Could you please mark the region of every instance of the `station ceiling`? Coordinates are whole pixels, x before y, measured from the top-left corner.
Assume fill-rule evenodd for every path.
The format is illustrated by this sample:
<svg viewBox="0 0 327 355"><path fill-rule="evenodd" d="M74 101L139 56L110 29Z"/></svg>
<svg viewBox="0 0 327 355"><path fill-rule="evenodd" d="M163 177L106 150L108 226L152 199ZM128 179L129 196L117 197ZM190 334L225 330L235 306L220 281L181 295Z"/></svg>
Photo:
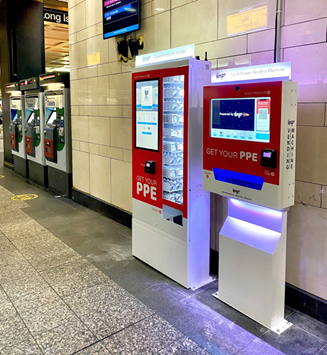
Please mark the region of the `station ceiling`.
<svg viewBox="0 0 327 355"><path fill-rule="evenodd" d="M46 72L55 71L69 71L69 30L67 25L58 24L49 22L45 22L44 25L45 54L46 66ZM67 0L57 1L59 0L44 0L43 3L45 8L55 9L64 11L68 11L68 5Z"/></svg>

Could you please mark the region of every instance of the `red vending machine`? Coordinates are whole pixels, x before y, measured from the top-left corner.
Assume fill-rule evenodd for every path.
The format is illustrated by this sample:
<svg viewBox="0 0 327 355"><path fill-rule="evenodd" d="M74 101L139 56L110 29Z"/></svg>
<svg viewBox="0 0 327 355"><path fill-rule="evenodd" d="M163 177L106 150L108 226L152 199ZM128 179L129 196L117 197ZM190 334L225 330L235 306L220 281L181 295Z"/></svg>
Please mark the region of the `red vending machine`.
<svg viewBox="0 0 327 355"><path fill-rule="evenodd" d="M142 65L134 70L132 77L133 99L133 174L132 178L133 188L133 255L187 288L196 288L210 281L209 272L209 249L210 237L209 233L210 199L209 193L203 190L202 177L203 87L210 84L211 63L194 59L186 59L158 64ZM163 59L166 55L156 54L142 56L141 62L152 62L147 57Z"/></svg>

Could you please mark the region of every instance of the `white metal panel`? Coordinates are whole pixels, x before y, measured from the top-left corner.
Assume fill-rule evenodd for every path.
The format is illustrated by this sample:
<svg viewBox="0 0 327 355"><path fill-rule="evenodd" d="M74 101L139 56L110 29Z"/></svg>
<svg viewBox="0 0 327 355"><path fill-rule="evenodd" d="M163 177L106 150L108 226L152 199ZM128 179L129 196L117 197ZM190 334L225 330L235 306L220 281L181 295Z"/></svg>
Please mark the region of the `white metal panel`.
<svg viewBox="0 0 327 355"><path fill-rule="evenodd" d="M46 164L44 153L44 94L45 93L41 92L40 93L28 94L25 95L25 100L30 99L28 98L34 97L38 102L38 106L40 113L40 144L36 147L35 148L35 157L32 156L27 154L27 159L43 166L47 165ZM26 110L25 111L25 117L26 115ZM26 104L25 107L26 108Z"/></svg>
<svg viewBox="0 0 327 355"><path fill-rule="evenodd" d="M272 253L251 246L246 244L246 239L239 235L237 239L232 235L226 235L223 228L220 235L219 248L220 252L219 261L219 299L245 314L251 318L269 328L274 327L284 319L285 266L286 234L286 228L287 212L284 212L283 221L283 230L276 244L274 252Z"/></svg>
<svg viewBox="0 0 327 355"><path fill-rule="evenodd" d="M26 160L25 143L25 133L24 129L26 121L25 104L25 96L23 95L21 95L18 100L16 96L13 96L10 97L10 102L14 101L19 100L21 101L20 105L22 113L22 140L18 145L18 152L12 150L12 154L16 156L20 157Z"/></svg>
<svg viewBox="0 0 327 355"><path fill-rule="evenodd" d="M72 172L71 143L71 123L70 100L70 89L61 89L54 93L63 96L62 102L65 114L65 145L63 150L57 152L57 163L52 162L46 159L46 165L58 170L68 173ZM45 95L50 94L55 92L53 90L46 90ZM45 122L45 116L44 118L44 124Z"/></svg>
<svg viewBox="0 0 327 355"><path fill-rule="evenodd" d="M172 236L159 229L152 227L137 219L133 218L132 227L133 232L132 245L132 254L146 263L174 280L185 287L189 287L188 282L188 262L187 243L182 244L179 239L173 240Z"/></svg>
<svg viewBox="0 0 327 355"><path fill-rule="evenodd" d="M138 199L133 199L132 203L133 217L148 224L148 225L158 229L172 236L173 239L177 238L183 242L187 242L188 219L183 218L183 226L181 226L172 222L168 221L163 218L163 214L162 210L155 207L142 201L136 200Z"/></svg>

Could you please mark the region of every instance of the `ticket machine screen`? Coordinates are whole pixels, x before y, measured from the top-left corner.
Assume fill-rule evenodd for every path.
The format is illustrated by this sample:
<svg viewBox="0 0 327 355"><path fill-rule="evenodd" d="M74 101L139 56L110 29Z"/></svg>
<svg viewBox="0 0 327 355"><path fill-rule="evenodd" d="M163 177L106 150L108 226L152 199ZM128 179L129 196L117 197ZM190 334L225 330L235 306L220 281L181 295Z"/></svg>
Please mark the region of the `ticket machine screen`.
<svg viewBox="0 0 327 355"><path fill-rule="evenodd" d="M262 142L270 142L270 103L271 99L268 97L262 97L260 98L216 99L211 99L211 129L210 136L214 138Z"/></svg>
<svg viewBox="0 0 327 355"><path fill-rule="evenodd" d="M51 113L49 118L47 122L47 124L53 124L57 117L56 112L57 111L52 111L52 113Z"/></svg>
<svg viewBox="0 0 327 355"><path fill-rule="evenodd" d="M13 118L12 121L14 121L18 118L17 113L16 113Z"/></svg>
<svg viewBox="0 0 327 355"><path fill-rule="evenodd" d="M28 119L27 123L32 123L32 121L33 121L35 116L34 113L35 112L32 112Z"/></svg>

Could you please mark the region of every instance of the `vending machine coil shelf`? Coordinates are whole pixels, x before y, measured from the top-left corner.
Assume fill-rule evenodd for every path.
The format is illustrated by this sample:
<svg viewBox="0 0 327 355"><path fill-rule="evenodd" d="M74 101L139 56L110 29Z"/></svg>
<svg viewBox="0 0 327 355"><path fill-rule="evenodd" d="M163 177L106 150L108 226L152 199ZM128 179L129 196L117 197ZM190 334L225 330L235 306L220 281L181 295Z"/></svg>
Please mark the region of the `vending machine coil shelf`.
<svg viewBox="0 0 327 355"><path fill-rule="evenodd" d="M163 198L169 201L182 205L183 203L183 174L184 166L183 155L184 147L183 143L184 123L184 75L168 77L163 79L163 163Z"/></svg>
<svg viewBox="0 0 327 355"><path fill-rule="evenodd" d="M171 153L164 152L163 159L163 164L166 165L171 166L175 166L183 164L183 152Z"/></svg>
<svg viewBox="0 0 327 355"><path fill-rule="evenodd" d="M184 120L184 118L182 114L171 114L165 113L163 116L163 122L168 125L169 124L170 124L174 126L183 126Z"/></svg>

